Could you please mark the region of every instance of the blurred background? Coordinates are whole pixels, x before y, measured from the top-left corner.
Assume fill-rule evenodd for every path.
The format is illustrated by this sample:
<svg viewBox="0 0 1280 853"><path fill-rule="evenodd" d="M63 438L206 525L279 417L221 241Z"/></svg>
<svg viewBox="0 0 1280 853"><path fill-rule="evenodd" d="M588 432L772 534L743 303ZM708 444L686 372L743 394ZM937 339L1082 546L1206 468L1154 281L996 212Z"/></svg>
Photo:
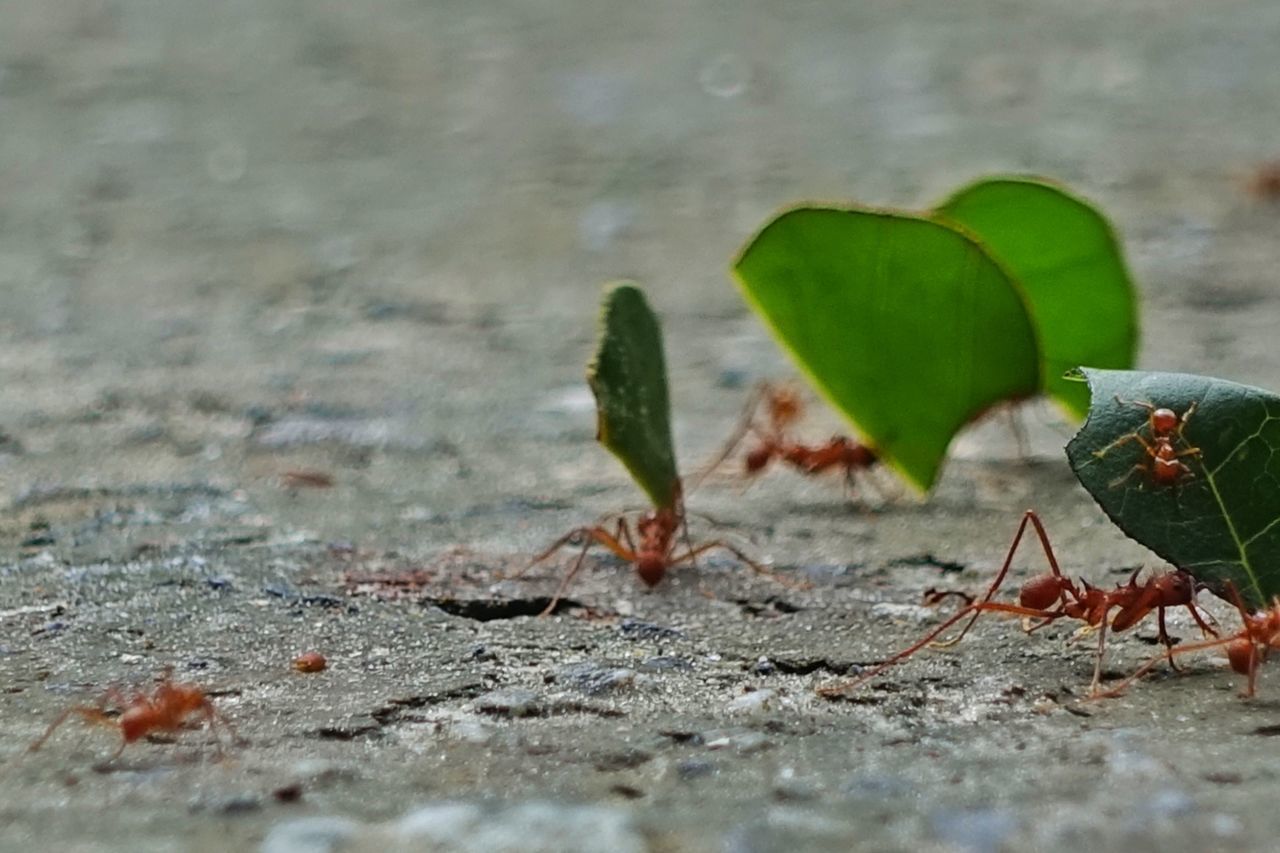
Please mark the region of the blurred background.
<svg viewBox="0 0 1280 853"><path fill-rule="evenodd" d="M219 0L0 0L0 484L14 497L46 484L208 479L240 487L301 467L335 471L391 500L390 518L423 523L450 513L450 484L469 477L466 501L591 486L607 465L573 468L593 423L582 379L601 281L627 275L643 282L666 320L682 446L708 450L730 427L740 386L790 369L736 294L726 274L732 255L776 208L805 198L922 207L986 172L1031 172L1057 178L1101 205L1119 228L1145 303L1143 366L1209 372L1280 388L1273 338L1280 207L1246 190L1254 171L1280 153L1280 3L1042 0L575 3L568 0ZM340 529L363 502L357 493L333 519ZM718 414L714 428L695 420L711 406Z"/></svg>

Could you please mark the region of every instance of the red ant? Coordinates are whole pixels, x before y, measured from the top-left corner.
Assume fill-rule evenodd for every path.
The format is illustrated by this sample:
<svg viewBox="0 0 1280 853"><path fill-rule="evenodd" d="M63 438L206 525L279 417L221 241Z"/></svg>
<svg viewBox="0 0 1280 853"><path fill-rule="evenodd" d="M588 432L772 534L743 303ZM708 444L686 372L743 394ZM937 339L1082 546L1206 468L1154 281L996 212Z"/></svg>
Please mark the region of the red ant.
<svg viewBox="0 0 1280 853"><path fill-rule="evenodd" d="M1112 449L1132 441L1140 442L1150 461L1136 464L1123 476L1110 484L1113 488L1122 484L1136 472L1147 474L1154 483L1163 486L1175 486L1184 477L1193 475L1192 469L1180 460L1184 456L1199 455L1202 451L1197 447L1190 446L1180 451L1175 448L1175 440L1186 441L1183 435L1184 427L1197 408L1194 401L1180 417L1173 409L1158 407L1146 401L1128 401L1116 396L1117 402L1138 406L1148 410L1147 428L1151 437L1149 441L1137 430L1122 437L1097 454L1101 456Z"/></svg>
<svg viewBox="0 0 1280 853"><path fill-rule="evenodd" d="M792 441L786 433L803 415L803 403L795 390L763 382L758 385L749 398L737 427L716 459L704 469L699 481L722 464L749 433L757 437L759 444L748 452L744 459L745 472L749 477L760 473L775 459L781 460L806 475L817 475L831 469L841 469L851 490L855 485L855 475L876 465L879 460L873 449L844 436L835 436L822 445L810 446ZM757 415L762 407L767 413L767 426L758 424Z"/></svg>
<svg viewBox="0 0 1280 853"><path fill-rule="evenodd" d="M635 536L626 516L619 516L612 531L600 524L576 528L558 539L522 569L509 577L518 577L566 545L582 543L581 550L547 606L539 615L546 616L553 611L574 578L583 566L587 552L592 544L600 544L623 560L634 565L641 580L650 588L656 586L670 569L682 564L696 565L697 556L718 547L731 553L753 570L786 585L795 583L778 577L746 555L742 550L720 539L694 546L689 539L683 501L678 496L671 507L659 507L643 513L635 523ZM682 531L685 551L678 553L677 534Z"/></svg>
<svg viewBox="0 0 1280 853"><path fill-rule="evenodd" d="M116 759L127 745L154 732L175 732L182 728L194 717L207 723L212 731L220 724L226 727L234 740L234 727L213 705L205 691L196 685L173 682L171 668L166 668L159 684L150 695L140 691L128 698L116 689L107 690L97 705L71 707L59 714L40 737L29 746L29 751L37 751L59 727L74 714L89 722L116 727L121 735L121 743L108 760ZM221 742L218 740L218 754L221 755ZM115 705L114 711L108 710L109 705Z"/></svg>
<svg viewBox="0 0 1280 853"><path fill-rule="evenodd" d="M1229 665L1233 671L1247 676L1246 688L1240 695L1244 698L1251 698L1255 695L1258 668L1272 650L1280 647L1280 597L1274 599L1270 608L1251 613L1246 608L1235 586L1228 581L1226 587L1227 596L1239 611L1242 621L1242 629L1234 635L1180 646L1172 654L1177 655L1214 648L1225 647ZM1107 697L1118 696L1130 685L1146 674L1161 660L1160 656L1145 664L1114 688L1100 695Z"/></svg>
<svg viewBox="0 0 1280 853"><path fill-rule="evenodd" d="M819 695L835 697L866 682L928 645L949 646L959 642L983 612L1001 612L1041 620L1027 631L1040 629L1064 617L1084 621L1086 629L1098 629L1099 639L1091 688L1093 696L1099 692L1107 629L1122 631L1132 627L1153 611L1158 615L1158 640L1165 645L1167 658L1172 662L1174 641L1168 636L1164 610L1185 605L1202 631L1217 637L1216 632L1204 621L1194 603L1196 584L1190 573L1179 570L1137 581L1138 569L1123 583L1108 591L1081 580L1079 587L1062 573L1042 523L1034 511L1028 510L1024 514L1001 569L980 600L967 604L919 641L852 680L818 688ZM1004 581L1028 524L1034 528L1051 570L1029 579L1020 588L1018 605L991 601ZM936 644L935 639L967 616L971 617L956 637ZM949 594L933 592L928 597L929 603L935 603Z"/></svg>

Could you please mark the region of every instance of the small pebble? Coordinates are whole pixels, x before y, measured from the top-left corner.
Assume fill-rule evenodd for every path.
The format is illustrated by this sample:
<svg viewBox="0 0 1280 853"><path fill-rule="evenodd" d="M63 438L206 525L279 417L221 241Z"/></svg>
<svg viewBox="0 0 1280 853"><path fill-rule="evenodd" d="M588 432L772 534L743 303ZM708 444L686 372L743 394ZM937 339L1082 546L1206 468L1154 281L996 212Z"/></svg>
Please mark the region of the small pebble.
<svg viewBox="0 0 1280 853"><path fill-rule="evenodd" d="M594 696L609 692L620 687L629 686L634 682L636 673L632 670L624 668L611 668L588 660L559 667L556 673L558 679L586 694Z"/></svg>
<svg viewBox="0 0 1280 853"><path fill-rule="evenodd" d="M679 762L676 766L676 771L680 778L687 781L712 775L716 769L714 763L705 759L697 758L690 758Z"/></svg>
<svg viewBox="0 0 1280 853"><path fill-rule="evenodd" d="M756 714L768 712L774 708L777 692L772 689L760 689L749 692L730 701L725 707L726 714Z"/></svg>

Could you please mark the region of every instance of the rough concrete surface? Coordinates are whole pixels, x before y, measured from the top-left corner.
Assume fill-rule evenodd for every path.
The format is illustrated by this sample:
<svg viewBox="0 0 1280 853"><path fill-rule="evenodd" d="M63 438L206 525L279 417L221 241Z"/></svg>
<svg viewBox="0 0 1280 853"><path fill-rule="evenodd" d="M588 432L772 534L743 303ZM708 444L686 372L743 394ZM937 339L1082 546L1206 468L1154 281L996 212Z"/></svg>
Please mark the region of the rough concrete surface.
<svg viewBox="0 0 1280 853"><path fill-rule="evenodd" d="M619 466L592 442L592 404L582 380L602 280L627 275L644 282L666 323L679 453L688 471L717 450L753 381L791 370L726 280L729 256L775 207L805 196L921 206L977 175L1003 169L1054 175L1101 203L1117 222L1145 298L1143 363L1279 387L1278 209L1241 189L1252 168L1279 153L1280 7L1270 2L675 2L243 0L0 0L0 546L0 849L73 851L266 850L964 851L1273 849L1280 827L1272 737L1280 731L1280 689L1268 671L1253 702L1213 655L1187 656L1182 676L1162 669L1119 699L1085 703L1093 646L1063 625L1025 636L1015 620L987 618L954 650L923 653L842 702L819 699L813 688L907 644L941 616L918 606L926 587L979 590L999 564L1022 509L1041 511L1067 572L1110 584L1152 558L1108 524L1068 471L1060 449L1071 430L1046 406L1029 407L1032 457L1022 462L1001 422L963 434L933 498L847 503L838 482L772 472L748 489L726 470L692 495L694 538L726 538L811 588L786 587L715 557L645 593L626 565L595 556L554 617L535 618L573 555L569 551L518 580L499 580L568 529L639 502ZM35 754L26 750L61 710L152 684L165 669L204 688L235 731L189 731L132 744L113 760L118 733L73 718ZM1106 675L1127 674L1157 650L1151 625L1113 639ZM289 662L308 649L328 656L327 671L302 675ZM808 435L822 439L838 425L815 404ZM1179 613L1171 622L1183 640L1198 636ZM1042 568L1029 550L1015 581Z"/></svg>

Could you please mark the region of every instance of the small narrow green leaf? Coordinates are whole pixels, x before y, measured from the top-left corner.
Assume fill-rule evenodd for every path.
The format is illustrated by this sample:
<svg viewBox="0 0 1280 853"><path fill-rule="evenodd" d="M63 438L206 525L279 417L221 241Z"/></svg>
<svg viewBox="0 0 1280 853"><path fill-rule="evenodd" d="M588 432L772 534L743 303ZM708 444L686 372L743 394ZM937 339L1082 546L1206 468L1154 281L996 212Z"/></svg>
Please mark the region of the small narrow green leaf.
<svg viewBox="0 0 1280 853"><path fill-rule="evenodd" d="M638 286L624 282L607 286L602 307L601 330L596 354L588 367L587 379L597 401L597 440L622 461L636 482L658 507L669 508L680 498L680 486L670 425L670 408L662 336L659 322Z"/></svg>
<svg viewBox="0 0 1280 853"><path fill-rule="evenodd" d="M1040 388L1039 355L1034 331L1021 297L1006 273L972 239L955 230L918 216L855 208L802 207L780 214L747 244L733 268L745 297L821 393L843 414L888 463L924 492L934 483L952 437L962 426L996 403L1033 396Z"/></svg>
<svg viewBox="0 0 1280 853"><path fill-rule="evenodd" d="M978 181L960 190L934 210L936 220L968 230L1013 277L1022 289L1035 323L1043 358L1043 389L1078 419L1088 410L1088 389L1063 377L1065 371L1077 365L1125 369L1134 365L1138 336L1136 296L1116 234L1107 219L1093 206L1052 183L1036 178L1003 177Z"/></svg>
<svg viewBox="0 0 1280 853"><path fill-rule="evenodd" d="M1079 480L1122 531L1174 565L1191 573L1221 596L1229 580L1252 608L1265 607L1280 591L1280 395L1224 380L1184 374L1085 369L1092 401L1087 422L1067 446L1068 459ZM1143 404L1169 409L1181 417L1194 405L1195 409L1181 428L1168 435L1170 446L1187 469L1169 483L1160 483L1151 475L1152 455L1143 445L1155 446L1148 410Z"/></svg>

